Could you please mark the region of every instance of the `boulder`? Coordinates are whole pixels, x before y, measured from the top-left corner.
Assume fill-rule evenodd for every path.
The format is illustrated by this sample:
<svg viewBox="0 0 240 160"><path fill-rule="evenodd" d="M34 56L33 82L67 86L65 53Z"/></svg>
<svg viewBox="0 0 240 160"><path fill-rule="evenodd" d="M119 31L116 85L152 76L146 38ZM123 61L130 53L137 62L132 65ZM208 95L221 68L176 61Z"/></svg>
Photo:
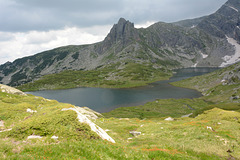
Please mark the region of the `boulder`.
<svg viewBox="0 0 240 160"><path fill-rule="evenodd" d="M92 119L98 119L99 117L103 117L101 114L87 107L76 107L76 108L79 112L87 117L87 118Z"/></svg>
<svg viewBox="0 0 240 160"><path fill-rule="evenodd" d="M0 120L0 127L4 127L4 121Z"/></svg>
<svg viewBox="0 0 240 160"><path fill-rule="evenodd" d="M51 139L53 139L57 140L58 138L58 136L52 136Z"/></svg>
<svg viewBox="0 0 240 160"><path fill-rule="evenodd" d="M11 94L23 95L25 96L27 95L23 92L19 90L12 87L6 85L0 84L0 92L3 92Z"/></svg>
<svg viewBox="0 0 240 160"><path fill-rule="evenodd" d="M163 120L167 121L174 121L174 118L169 117Z"/></svg>
<svg viewBox="0 0 240 160"><path fill-rule="evenodd" d="M77 118L80 123L85 123L89 125L92 131L98 134L103 140L107 140L113 143L115 143L115 142L105 131L90 120L78 110L80 108L75 107L73 108L66 108L62 109L62 111L66 111L71 110L76 112L77 114Z"/></svg>
<svg viewBox="0 0 240 160"><path fill-rule="evenodd" d="M28 136L27 139L41 139L43 137L36 135L30 135L32 136Z"/></svg>
<svg viewBox="0 0 240 160"><path fill-rule="evenodd" d="M27 111L27 112L32 113L36 113L37 111L36 110L32 110L28 108Z"/></svg>
<svg viewBox="0 0 240 160"><path fill-rule="evenodd" d="M136 136L141 135L141 132L134 131L130 131L130 135L131 134L136 137Z"/></svg>

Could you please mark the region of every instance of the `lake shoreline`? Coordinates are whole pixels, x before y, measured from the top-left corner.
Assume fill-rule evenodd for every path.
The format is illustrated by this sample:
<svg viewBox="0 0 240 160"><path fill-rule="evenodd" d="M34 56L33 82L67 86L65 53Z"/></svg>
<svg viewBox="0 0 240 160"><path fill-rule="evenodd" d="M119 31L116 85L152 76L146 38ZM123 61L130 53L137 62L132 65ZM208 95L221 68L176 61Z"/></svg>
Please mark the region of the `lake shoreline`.
<svg viewBox="0 0 240 160"><path fill-rule="evenodd" d="M188 69L184 69L178 70L176 74L175 74L168 80L156 81L147 85L138 87L128 88L95 88L83 87L71 89L57 90L50 90L31 92L26 92L36 96L40 96L49 99L55 99L61 102L65 103L69 103L81 107L86 106L96 111L101 113L108 112L116 108L123 107L128 107L140 105L144 105L145 103L153 101L157 99L176 99L187 98L191 99L194 98L198 98L202 96L201 92L192 89L188 89L180 87L176 87L170 84L169 83L197 75L203 74L203 73L211 71L211 69L207 68L206 69L202 68L192 68Z"/></svg>

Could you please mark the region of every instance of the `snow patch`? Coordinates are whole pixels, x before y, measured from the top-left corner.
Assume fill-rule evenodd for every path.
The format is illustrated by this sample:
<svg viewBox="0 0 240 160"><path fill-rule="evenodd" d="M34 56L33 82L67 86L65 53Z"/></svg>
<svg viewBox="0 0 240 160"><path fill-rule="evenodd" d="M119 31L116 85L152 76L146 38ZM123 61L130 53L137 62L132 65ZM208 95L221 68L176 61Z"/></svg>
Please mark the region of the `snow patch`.
<svg viewBox="0 0 240 160"><path fill-rule="evenodd" d="M191 25L191 28L195 28L196 26L197 25L193 25L192 27Z"/></svg>
<svg viewBox="0 0 240 160"><path fill-rule="evenodd" d="M85 123L89 125L92 131L93 131L99 135L102 139L107 140L113 143L115 143L115 141L101 128L88 119L86 116L81 113L75 108L65 108L61 110L63 111L72 110L76 112L78 116L77 117L78 121L81 123Z"/></svg>
<svg viewBox="0 0 240 160"><path fill-rule="evenodd" d="M203 54L202 52L199 53L202 55L203 59L207 58L209 56L207 54Z"/></svg>
<svg viewBox="0 0 240 160"><path fill-rule="evenodd" d="M225 62L224 62L218 67L224 67L235 63L239 61L240 61L240 46L235 39L227 37L228 43L229 43L235 47L235 54L231 56L227 55L222 58Z"/></svg>
<svg viewBox="0 0 240 160"><path fill-rule="evenodd" d="M191 66L192 67L197 67L198 63L197 61L197 63Z"/></svg>

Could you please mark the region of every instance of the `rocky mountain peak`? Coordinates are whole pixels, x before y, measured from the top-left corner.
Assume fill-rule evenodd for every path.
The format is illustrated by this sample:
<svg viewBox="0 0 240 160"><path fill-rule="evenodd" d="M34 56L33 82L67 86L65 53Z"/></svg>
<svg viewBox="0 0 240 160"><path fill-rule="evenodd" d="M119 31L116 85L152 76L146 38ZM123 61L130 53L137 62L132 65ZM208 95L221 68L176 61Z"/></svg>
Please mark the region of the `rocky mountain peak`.
<svg viewBox="0 0 240 160"><path fill-rule="evenodd" d="M130 22L123 18L120 18L117 24L118 25L122 25L128 23L134 24Z"/></svg>
<svg viewBox="0 0 240 160"><path fill-rule="evenodd" d="M134 24L129 21L125 20L124 18L120 18L117 24L114 24L114 25L111 30L107 37L106 36L106 40L111 40L109 41L117 42L121 40L125 40L131 36L133 36L134 39L136 35L136 29L134 28Z"/></svg>
<svg viewBox="0 0 240 160"><path fill-rule="evenodd" d="M136 28L134 28L134 23L131 23L130 21L123 19L125 18L120 18L117 24L114 24L110 32L105 39L104 38L103 45L98 49L98 53L102 54L103 53L109 49L114 45L116 50L119 51L123 48L127 46L134 41L139 40L139 34Z"/></svg>
<svg viewBox="0 0 240 160"><path fill-rule="evenodd" d="M221 8L214 13L207 17L202 21L198 25L198 27L204 30L210 34L217 37L222 38L228 37L233 38L239 42L240 44L240 1L238 0L228 0Z"/></svg>

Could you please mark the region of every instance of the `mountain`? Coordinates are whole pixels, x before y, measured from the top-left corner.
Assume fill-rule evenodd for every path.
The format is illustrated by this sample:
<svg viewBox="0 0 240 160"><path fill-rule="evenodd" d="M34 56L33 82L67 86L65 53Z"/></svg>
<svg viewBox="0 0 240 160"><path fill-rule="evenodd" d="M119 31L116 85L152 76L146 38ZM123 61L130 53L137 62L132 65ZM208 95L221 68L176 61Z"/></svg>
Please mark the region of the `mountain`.
<svg viewBox="0 0 240 160"><path fill-rule="evenodd" d="M49 74L59 73L65 70L94 70L98 68L103 68L110 65L117 65L117 68L124 70L129 62L145 65L151 64L155 69L161 68L165 69L169 69L187 67L223 67L236 62L240 60L240 55L239 15L240 5L239 0L229 0L217 11L211 15L191 20L187 20L174 23L169 23L159 22L147 28L136 29L132 23L122 18L119 19L118 23L113 26L109 33L103 41L95 44L76 46L66 46L47 51L31 56L18 59L13 62L8 62L0 66L0 83L16 86L37 80L43 76Z"/></svg>
<svg viewBox="0 0 240 160"><path fill-rule="evenodd" d="M201 92L204 96L203 98L207 101L211 101L217 103L221 103L226 102L228 103L233 101L234 103L239 104L240 100L239 98L240 94L240 87L239 89L240 83L240 62L237 63L224 68L201 76L193 77L180 81L172 83L174 85L187 88L195 89Z"/></svg>
<svg viewBox="0 0 240 160"><path fill-rule="evenodd" d="M201 21L198 25L198 27L202 29L208 33L214 36L221 38L225 38L226 36L232 38L234 38L239 44L240 42L240 1L238 0L229 0L215 13L207 17Z"/></svg>

